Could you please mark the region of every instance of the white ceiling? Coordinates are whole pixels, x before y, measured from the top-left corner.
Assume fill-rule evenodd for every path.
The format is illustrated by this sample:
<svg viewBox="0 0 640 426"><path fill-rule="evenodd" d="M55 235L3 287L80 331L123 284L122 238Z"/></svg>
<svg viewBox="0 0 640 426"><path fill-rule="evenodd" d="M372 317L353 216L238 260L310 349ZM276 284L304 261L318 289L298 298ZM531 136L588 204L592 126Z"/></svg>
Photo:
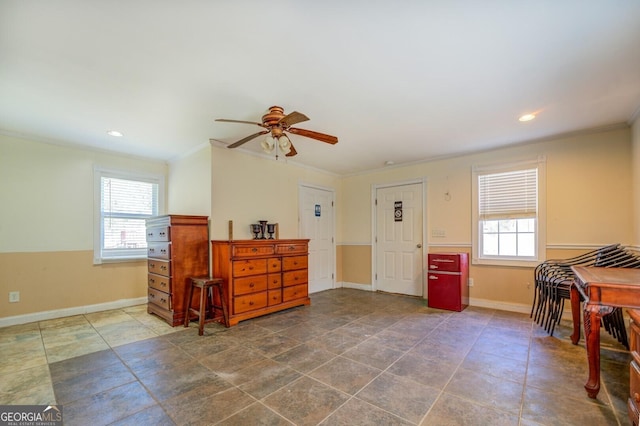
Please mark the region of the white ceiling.
<svg viewBox="0 0 640 426"><path fill-rule="evenodd" d="M306 114L311 120L295 126L331 134L341 140L334 146L295 135L291 138L299 154L290 161L343 175L383 167L386 160L399 164L499 147L573 131L630 122L640 108L640 0L437 1L407 0L399 2L372 0L173 1L1 0L0 5L0 132L56 143L85 145L93 148L170 161L207 144L210 137L231 143L261 129L253 125L213 122L218 118L258 121L269 106L277 105ZM538 119L522 124L518 116L537 111ZM237 148L259 151L260 138ZM105 133L112 128L125 133L123 138L112 138Z"/></svg>

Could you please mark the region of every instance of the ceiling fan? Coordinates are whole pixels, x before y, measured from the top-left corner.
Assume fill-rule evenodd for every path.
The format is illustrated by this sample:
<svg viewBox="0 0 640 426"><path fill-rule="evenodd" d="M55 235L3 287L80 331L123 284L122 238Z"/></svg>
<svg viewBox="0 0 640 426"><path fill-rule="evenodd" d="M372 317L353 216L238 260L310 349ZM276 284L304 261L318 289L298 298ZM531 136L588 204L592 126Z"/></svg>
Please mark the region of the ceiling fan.
<svg viewBox="0 0 640 426"><path fill-rule="evenodd" d="M283 107L273 106L262 117L262 123L249 121L226 119L217 119L214 121L223 122L253 124L257 125L265 129L241 139L229 145L228 148L236 148L264 134L269 134L261 144L262 148L268 153L272 152L274 148L284 152L287 157L295 156L297 152L290 140L285 133L286 132L314 139L331 144L335 144L339 141L337 137L326 134L304 129L289 127L295 124L310 120L307 116L296 111L290 113L285 115ZM218 141L215 139L210 139L210 141Z"/></svg>

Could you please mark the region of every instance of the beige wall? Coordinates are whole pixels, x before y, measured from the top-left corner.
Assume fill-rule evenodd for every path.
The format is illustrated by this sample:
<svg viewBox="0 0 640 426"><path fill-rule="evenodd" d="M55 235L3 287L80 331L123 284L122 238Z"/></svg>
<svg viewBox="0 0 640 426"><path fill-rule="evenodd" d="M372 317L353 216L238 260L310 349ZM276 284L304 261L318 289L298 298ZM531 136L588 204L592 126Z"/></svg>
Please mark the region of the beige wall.
<svg viewBox="0 0 640 426"><path fill-rule="evenodd" d="M168 185L168 214L210 216L211 202L211 148L209 142L196 150L173 161L169 164Z"/></svg>
<svg viewBox="0 0 640 426"><path fill-rule="evenodd" d="M633 173L633 196L634 206L633 210L634 224L634 234L633 243L636 249L640 250L640 108L636 114L635 120L632 124L631 133L632 131L632 151Z"/></svg>
<svg viewBox="0 0 640 426"><path fill-rule="evenodd" d="M633 229L631 131L626 127L617 129L551 139L510 148L395 168L344 178L342 183L344 203L343 232L343 253L363 252L362 242L371 243L371 187L375 185L425 178L427 183L426 235L431 235L431 229L445 230L446 237L428 239L429 251L471 251L471 170L473 165L484 165L546 157L547 185L547 245L548 249L567 248L567 253L617 242L630 245L633 241ZM518 305L530 305L533 292L531 268L502 268L471 265L470 275L474 280L474 287L470 289L470 296L477 304ZM371 278L370 264L343 262L344 282L349 277ZM560 258L569 257L561 253L556 253Z"/></svg>
<svg viewBox="0 0 640 426"><path fill-rule="evenodd" d="M145 262L93 265L93 234L94 198L93 167L167 174L166 163L138 159L41 143L19 138L0 135L0 318L45 311L146 297ZM20 291L20 303L8 303L8 294L12 291Z"/></svg>
<svg viewBox="0 0 640 426"><path fill-rule="evenodd" d="M211 231L212 239L228 239L228 221L233 220L234 239L251 239L249 225L260 220L267 220L271 223L279 223L279 238L300 238L298 218L298 185L304 183L336 190L336 201L340 199L340 179L336 176L297 166L289 162L245 154L237 150L213 147L211 159L212 189L211 222ZM340 229L341 206L336 204L336 229Z"/></svg>

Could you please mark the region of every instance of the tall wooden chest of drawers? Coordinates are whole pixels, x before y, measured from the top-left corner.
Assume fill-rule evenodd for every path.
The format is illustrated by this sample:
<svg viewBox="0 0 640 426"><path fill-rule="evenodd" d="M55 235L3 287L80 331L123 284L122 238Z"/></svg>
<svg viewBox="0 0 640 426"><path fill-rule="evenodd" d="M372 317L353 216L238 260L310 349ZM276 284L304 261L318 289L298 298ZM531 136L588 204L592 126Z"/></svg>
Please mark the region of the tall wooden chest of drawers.
<svg viewBox="0 0 640 426"><path fill-rule="evenodd" d="M267 239L258 240L212 241L212 276L223 278L226 299L229 310L229 323L234 326L240 321L275 312L297 306L310 304L308 293L308 239Z"/></svg>
<svg viewBox="0 0 640 426"><path fill-rule="evenodd" d="M146 223L147 233L146 238L148 246L148 312L155 314L166 320L172 326L183 324L187 307L186 298L187 285L191 285L188 277L208 275L209 255L208 216L165 215L148 219Z"/></svg>

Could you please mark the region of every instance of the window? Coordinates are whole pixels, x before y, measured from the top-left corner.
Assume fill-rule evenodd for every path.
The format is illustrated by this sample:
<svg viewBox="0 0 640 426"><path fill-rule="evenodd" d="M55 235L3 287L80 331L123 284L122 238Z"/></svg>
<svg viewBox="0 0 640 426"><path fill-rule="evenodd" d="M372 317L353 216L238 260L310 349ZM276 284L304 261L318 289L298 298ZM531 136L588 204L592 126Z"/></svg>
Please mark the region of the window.
<svg viewBox="0 0 640 426"><path fill-rule="evenodd" d="M545 159L541 158L535 161L525 162L501 166L473 167L473 262L477 264L488 264L518 266L532 266L540 262L544 257L546 245L545 238Z"/></svg>
<svg viewBox="0 0 640 426"><path fill-rule="evenodd" d="M110 171L96 168L94 173L95 185L96 212L94 238L94 263L98 264L107 261L119 261L146 258L146 219L157 215L164 210L164 177L157 175L137 175L129 173Z"/></svg>

